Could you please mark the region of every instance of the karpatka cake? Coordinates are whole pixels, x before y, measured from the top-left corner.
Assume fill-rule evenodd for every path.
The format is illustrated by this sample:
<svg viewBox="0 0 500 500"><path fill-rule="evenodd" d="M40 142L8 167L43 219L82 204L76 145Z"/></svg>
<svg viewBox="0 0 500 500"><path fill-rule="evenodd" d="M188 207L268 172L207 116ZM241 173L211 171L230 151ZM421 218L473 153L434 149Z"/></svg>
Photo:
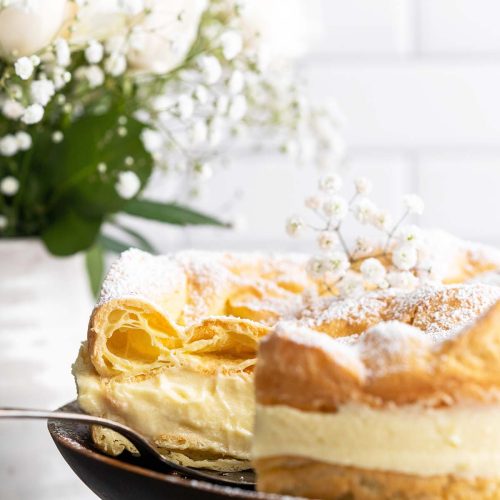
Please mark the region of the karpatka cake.
<svg viewBox="0 0 500 500"><path fill-rule="evenodd" d="M120 421L143 433L169 458L186 465L224 470L240 470L250 467L252 434L255 409L254 372L259 342L280 322L337 337L358 334L384 321L399 320L426 329L422 324L430 317L433 324L445 329L459 327L476 318L496 301L498 288L482 284L452 285L492 274L500 263L497 252L448 237L446 246L439 242L435 270L435 283L423 290L410 292L394 289L370 292L356 298L340 298L309 277L306 268L308 258L303 255L275 255L214 252L182 252L173 255L155 256L136 250L125 252L113 266L103 285L101 296L90 321L87 341L83 344L73 370L77 384L79 405L86 412ZM92 430L95 443L108 454L119 454L126 448L134 453L134 448L117 434L97 427ZM436 313L428 312L430 296ZM450 304L443 311L439 304Z"/></svg>

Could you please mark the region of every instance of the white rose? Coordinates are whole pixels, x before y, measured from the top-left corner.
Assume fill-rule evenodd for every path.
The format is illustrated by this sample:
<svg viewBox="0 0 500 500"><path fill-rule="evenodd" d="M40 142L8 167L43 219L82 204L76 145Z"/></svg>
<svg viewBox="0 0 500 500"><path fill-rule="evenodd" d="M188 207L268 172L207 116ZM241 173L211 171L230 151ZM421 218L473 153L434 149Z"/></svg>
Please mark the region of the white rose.
<svg viewBox="0 0 500 500"><path fill-rule="evenodd" d="M67 0L47 0L30 2L28 7L24 1L15 0L0 10L0 57L14 59L24 56L33 54L50 44L60 31L65 19L67 4Z"/></svg>
<svg viewBox="0 0 500 500"><path fill-rule="evenodd" d="M129 62L132 68L142 71L157 73L165 73L182 63L196 37L201 16L207 5L207 0L171 0L167 2L163 0L152 0L151 5L152 12L131 36L131 47L128 53Z"/></svg>
<svg viewBox="0 0 500 500"><path fill-rule="evenodd" d="M74 42L84 44L92 40L109 40L126 31L127 25L134 25L127 48L128 65L134 70L156 73L165 73L180 64L184 59L196 37L201 16L207 5L207 0L150 0L147 5L151 14L145 14L140 2L134 2L119 0L90 0L78 10L79 19L71 38ZM107 45L108 51L112 50Z"/></svg>
<svg viewBox="0 0 500 500"><path fill-rule="evenodd" d="M78 44L84 45L93 40L107 40L126 31L127 22L131 13L126 10L121 4L120 0L88 0L78 7L78 20L74 23L71 35L71 42Z"/></svg>

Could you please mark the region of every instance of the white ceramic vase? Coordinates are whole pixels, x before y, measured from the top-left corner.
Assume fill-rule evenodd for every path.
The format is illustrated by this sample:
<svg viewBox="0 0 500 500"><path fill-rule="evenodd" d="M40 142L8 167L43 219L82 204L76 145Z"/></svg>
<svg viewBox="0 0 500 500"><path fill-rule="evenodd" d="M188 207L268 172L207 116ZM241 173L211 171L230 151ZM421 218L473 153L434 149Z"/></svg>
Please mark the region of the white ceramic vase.
<svg viewBox="0 0 500 500"><path fill-rule="evenodd" d="M52 409L75 398L75 388L71 373L71 364L76 357L80 342L85 338L88 319L92 308L92 300L85 271L83 254L65 258L55 258L48 253L41 242L35 239L0 239L0 405ZM47 433L45 423L21 422L0 422L0 482L5 498L64 498L75 487L67 467L58 455Z"/></svg>

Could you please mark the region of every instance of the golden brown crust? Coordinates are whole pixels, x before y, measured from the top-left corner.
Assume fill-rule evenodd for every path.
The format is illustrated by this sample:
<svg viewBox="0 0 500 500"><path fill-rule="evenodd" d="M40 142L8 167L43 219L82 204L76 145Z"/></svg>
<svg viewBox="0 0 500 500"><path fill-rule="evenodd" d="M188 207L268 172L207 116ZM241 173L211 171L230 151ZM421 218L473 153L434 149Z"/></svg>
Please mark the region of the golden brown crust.
<svg viewBox="0 0 500 500"><path fill-rule="evenodd" d="M364 469L334 465L299 457L281 456L282 457L263 458L253 461L258 476L257 487L258 491L326 500L487 500L500 500L500 479L480 478L472 478L448 475L425 477L399 473Z"/></svg>
<svg viewBox="0 0 500 500"><path fill-rule="evenodd" d="M256 373L256 400L262 404L283 404L307 411L335 411L340 405L350 402L360 402L376 407L392 404L404 405L417 403L431 407L447 406L459 401L473 400L483 402L500 401L500 299L482 316L474 323L448 339L438 342L432 342L419 330L395 326L396 332L388 336L377 327L361 336L349 345L345 345L317 334L315 338L322 337L316 343L310 342L315 333L307 331L295 333L293 326L283 326L261 342Z"/></svg>

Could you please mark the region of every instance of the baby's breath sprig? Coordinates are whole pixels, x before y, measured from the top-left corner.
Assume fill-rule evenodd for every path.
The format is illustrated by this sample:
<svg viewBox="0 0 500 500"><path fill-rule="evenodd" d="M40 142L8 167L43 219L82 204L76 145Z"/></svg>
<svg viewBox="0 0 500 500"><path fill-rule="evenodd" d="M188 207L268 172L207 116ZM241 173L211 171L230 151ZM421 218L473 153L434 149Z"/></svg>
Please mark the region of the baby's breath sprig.
<svg viewBox="0 0 500 500"><path fill-rule="evenodd" d="M319 225L307 223L302 217L296 215L289 218L286 225L286 232L293 237L298 236L306 230L311 230L317 233L316 243L320 251L308 261L307 270L311 278L321 283L326 291L343 296L354 296L369 290L393 288L413 289L421 280L429 277L429 270L424 268L421 257L425 253L422 232L417 226L404 224L411 215L421 215L425 207L421 198L413 193L403 197L404 212L395 222L389 211L380 208L369 198L372 188L371 182L363 177L354 180L354 192L350 198L340 195L344 183L339 175L334 174L323 177L319 182L319 192L305 199L305 205L320 221ZM349 214L361 224L371 226L383 235L380 241L371 241L361 237L357 238L354 245L350 248L343 232L343 226Z"/></svg>

